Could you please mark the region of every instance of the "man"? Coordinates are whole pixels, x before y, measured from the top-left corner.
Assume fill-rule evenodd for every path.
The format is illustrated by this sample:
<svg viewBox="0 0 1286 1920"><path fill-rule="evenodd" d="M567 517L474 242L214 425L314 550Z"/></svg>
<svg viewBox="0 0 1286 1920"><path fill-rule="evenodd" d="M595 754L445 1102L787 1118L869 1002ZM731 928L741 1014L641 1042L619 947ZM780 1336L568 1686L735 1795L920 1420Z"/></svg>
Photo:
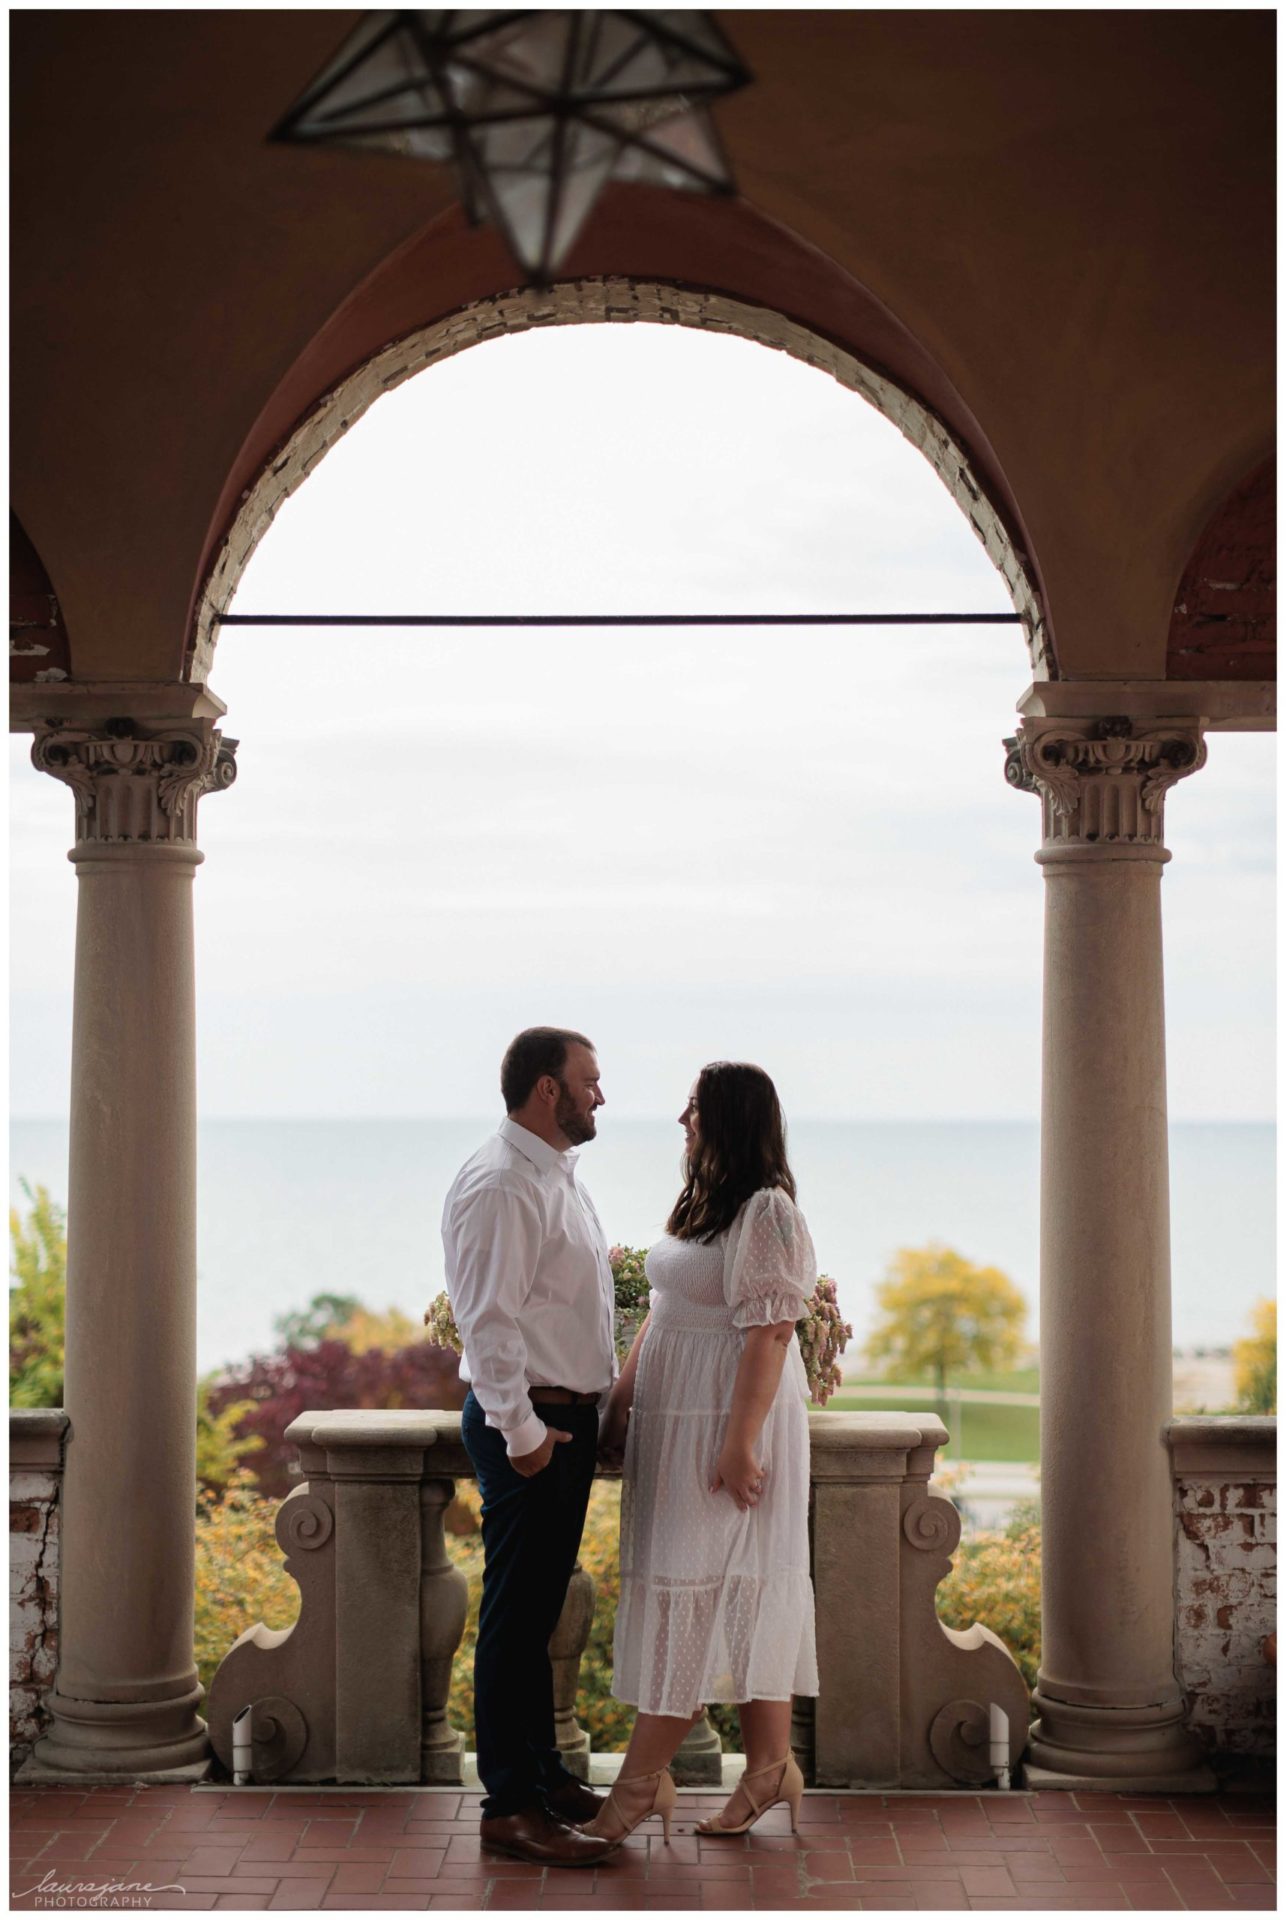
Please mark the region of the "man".
<svg viewBox="0 0 1286 1920"><path fill-rule="evenodd" d="M613 1844L581 1833L571 1823L592 1818L603 1803L565 1769L554 1743L552 1673L548 1650L578 1553L595 1466L600 1410L615 1374L612 1279L605 1237L592 1203L576 1179L576 1148L596 1136L595 1110L604 1104L594 1047L578 1032L546 1027L524 1030L509 1046L501 1066L501 1087L507 1115L496 1133L462 1168L447 1196L442 1222L447 1287L464 1350L461 1376L470 1382L461 1429L481 1489L484 1575L475 1664L475 1717L479 1773L485 1790L480 1829L484 1843L524 1859L565 1866L593 1865Z"/></svg>

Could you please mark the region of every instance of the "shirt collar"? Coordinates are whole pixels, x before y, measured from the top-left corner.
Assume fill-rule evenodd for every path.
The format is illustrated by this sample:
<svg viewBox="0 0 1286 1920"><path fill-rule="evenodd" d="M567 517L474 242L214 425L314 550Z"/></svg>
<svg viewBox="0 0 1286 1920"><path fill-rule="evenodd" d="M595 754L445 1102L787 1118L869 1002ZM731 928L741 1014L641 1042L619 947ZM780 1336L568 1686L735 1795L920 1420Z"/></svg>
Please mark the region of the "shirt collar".
<svg viewBox="0 0 1286 1920"><path fill-rule="evenodd" d="M507 1116L498 1127L498 1134L523 1155L542 1173L558 1170L573 1174L577 1156L576 1150L558 1151L529 1130Z"/></svg>

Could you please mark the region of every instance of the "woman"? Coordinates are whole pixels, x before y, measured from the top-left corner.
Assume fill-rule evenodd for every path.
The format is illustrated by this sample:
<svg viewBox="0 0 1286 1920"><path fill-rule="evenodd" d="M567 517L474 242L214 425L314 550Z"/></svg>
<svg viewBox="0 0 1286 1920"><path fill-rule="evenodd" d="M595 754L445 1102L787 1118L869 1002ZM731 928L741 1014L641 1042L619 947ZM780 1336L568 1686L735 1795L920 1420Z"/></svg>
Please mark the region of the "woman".
<svg viewBox="0 0 1286 1920"><path fill-rule="evenodd" d="M789 1747L791 1695L818 1692L807 1531L809 1464L805 1373L794 1328L816 1283L815 1256L786 1158L784 1122L773 1083L758 1066L719 1062L702 1069L680 1118L686 1138L685 1181L662 1238L646 1257L653 1304L608 1403L600 1445L625 1449L621 1534L621 1596L615 1628L613 1692L639 1709L619 1779L587 1832L622 1839L653 1811L661 1814L667 1836L676 1791L666 1766L706 1702L738 1703L747 1770L726 1807L698 1833L740 1833L771 1805L787 1800L794 1828L803 1782Z"/></svg>

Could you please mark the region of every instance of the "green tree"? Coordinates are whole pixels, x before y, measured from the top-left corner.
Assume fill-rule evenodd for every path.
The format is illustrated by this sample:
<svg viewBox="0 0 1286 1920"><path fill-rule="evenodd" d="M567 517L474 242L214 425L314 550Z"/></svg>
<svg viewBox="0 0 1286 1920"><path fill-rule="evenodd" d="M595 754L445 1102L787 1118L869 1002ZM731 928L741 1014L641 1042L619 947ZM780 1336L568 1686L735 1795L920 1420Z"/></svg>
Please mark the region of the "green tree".
<svg viewBox="0 0 1286 1920"><path fill-rule="evenodd" d="M197 1380L196 1473L198 1486L215 1495L222 1494L247 1457L260 1450L265 1444L262 1436L255 1434L239 1437L235 1430L240 1421L255 1408L255 1402L248 1398L231 1401L216 1413L210 1408L210 1394L220 1378L216 1372Z"/></svg>
<svg viewBox="0 0 1286 1920"><path fill-rule="evenodd" d="M1009 1278L996 1268L976 1266L939 1242L920 1249L900 1249L875 1294L881 1317L867 1343L867 1360L890 1375L910 1381L929 1373L944 1398L947 1378L974 1371L1005 1369L1020 1359L1027 1308L1025 1297Z"/></svg>
<svg viewBox="0 0 1286 1920"><path fill-rule="evenodd" d="M11 1209L10 1404L16 1407L63 1406L64 1399L66 1263L66 1215L41 1184L34 1189L24 1180L20 1182L31 1209L25 1221ZM225 1488L243 1458L264 1444L257 1435L238 1439L233 1429L255 1403L242 1399L212 1414L208 1399L217 1375L198 1381L196 1428L197 1480L214 1493Z"/></svg>
<svg viewBox="0 0 1286 1920"><path fill-rule="evenodd" d="M327 1337L334 1337L334 1329L362 1310L362 1304L357 1296L331 1293L320 1293L313 1296L306 1308L281 1314L274 1319L273 1326L283 1345L304 1349L319 1346Z"/></svg>
<svg viewBox="0 0 1286 1920"><path fill-rule="evenodd" d="M1255 1414L1276 1414L1277 1334L1275 1300L1261 1300L1251 1309L1252 1335L1233 1344L1233 1357L1239 1410Z"/></svg>
<svg viewBox="0 0 1286 1920"><path fill-rule="evenodd" d="M24 1221L15 1208L10 1211L11 1255L10 1334L10 1404L17 1407L57 1407L63 1404L65 1321L66 1217L42 1184L33 1190L25 1179L20 1183L31 1209Z"/></svg>

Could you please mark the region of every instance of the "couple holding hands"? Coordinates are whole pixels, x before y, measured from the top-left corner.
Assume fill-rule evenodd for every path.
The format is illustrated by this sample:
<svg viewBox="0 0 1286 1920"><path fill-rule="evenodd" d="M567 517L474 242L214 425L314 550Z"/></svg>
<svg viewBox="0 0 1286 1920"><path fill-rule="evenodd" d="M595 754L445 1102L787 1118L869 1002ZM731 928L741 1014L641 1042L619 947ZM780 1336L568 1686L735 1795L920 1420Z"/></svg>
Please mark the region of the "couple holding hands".
<svg viewBox="0 0 1286 1920"><path fill-rule="evenodd" d="M812 1240L795 1202L780 1105L770 1077L752 1064L712 1063L697 1076L680 1119L686 1139L682 1189L646 1265L652 1305L618 1377L613 1336L614 1290L605 1235L576 1169L577 1149L594 1138L602 1095L594 1046L583 1034L549 1027L524 1030L508 1047L500 1073L507 1118L456 1176L442 1215L447 1288L464 1351L461 1374L470 1383L461 1430L481 1488L484 1572L475 1664L475 1718L484 1843L525 1859L565 1866L595 1864L654 1813L668 1830L676 1793L667 1765L708 1702L738 1703L747 1770L727 1805L699 1833L741 1833L770 1805L787 1800L794 1825L803 1783L789 1746L791 1695L818 1692L809 1561L807 1383L794 1327L817 1280ZM639 1710L618 1780L605 1800L567 1772L555 1747L549 1643L578 1553L596 1462L623 1466L620 1603L615 1624L613 1694Z"/></svg>

